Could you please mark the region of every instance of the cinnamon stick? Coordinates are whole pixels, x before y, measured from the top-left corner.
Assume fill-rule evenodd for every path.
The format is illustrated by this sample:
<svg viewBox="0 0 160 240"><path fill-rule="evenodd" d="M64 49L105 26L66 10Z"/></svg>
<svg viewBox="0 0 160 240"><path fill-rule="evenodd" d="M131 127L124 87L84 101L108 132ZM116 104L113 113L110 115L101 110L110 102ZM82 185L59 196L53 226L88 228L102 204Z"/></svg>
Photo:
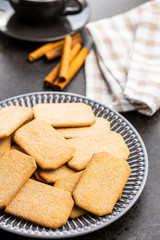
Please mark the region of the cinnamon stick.
<svg viewBox="0 0 160 240"><path fill-rule="evenodd" d="M50 61L60 56L61 56L63 48L63 46L59 46L58 48L55 48L49 51L45 54L45 56L48 62L49 61ZM78 42L82 44L83 42L83 41L79 33L77 34L72 37L72 48L77 42L78 44Z"/></svg>
<svg viewBox="0 0 160 240"><path fill-rule="evenodd" d="M32 62L36 60L37 59L38 59L44 55L45 53L54 48L56 48L60 46L63 46L64 42L64 40L61 40L57 42L48 43L42 46L29 54L28 59L31 63Z"/></svg>
<svg viewBox="0 0 160 240"><path fill-rule="evenodd" d="M75 74L76 74L83 64L89 52L89 49L85 47L76 55L76 56L71 62L69 66L68 76L66 80L67 81L61 82L58 77L55 81L54 81L52 85L55 90L62 90L71 80Z"/></svg>
<svg viewBox="0 0 160 240"><path fill-rule="evenodd" d="M61 45L60 47L52 49L52 50L47 52L45 55L47 61L50 61L62 55L62 52L63 48Z"/></svg>
<svg viewBox="0 0 160 240"><path fill-rule="evenodd" d="M53 85L54 81L57 79L60 67L60 61L53 69L46 77L44 80L44 85L46 86ZM71 51L70 58L69 62L71 62L75 57L80 50L81 46L81 45L79 42L77 43L72 47Z"/></svg>
<svg viewBox="0 0 160 240"><path fill-rule="evenodd" d="M71 36L68 35L65 39L64 41L64 45L62 54L60 67L59 72L59 80L61 81L65 81L67 77L68 73L69 61L70 57L71 47L72 41Z"/></svg>
<svg viewBox="0 0 160 240"><path fill-rule="evenodd" d="M44 82L44 86L48 86L53 84L53 82L57 79L60 67L60 61L46 77L45 76Z"/></svg>
<svg viewBox="0 0 160 240"><path fill-rule="evenodd" d="M61 40L58 41L45 44L39 48L32 52L28 55L28 59L31 63L32 62L40 58L46 54L48 52L53 49L61 47L62 48L63 48L64 40L65 39ZM77 33L73 35L72 38L73 39L79 38L81 36L79 35L81 34Z"/></svg>

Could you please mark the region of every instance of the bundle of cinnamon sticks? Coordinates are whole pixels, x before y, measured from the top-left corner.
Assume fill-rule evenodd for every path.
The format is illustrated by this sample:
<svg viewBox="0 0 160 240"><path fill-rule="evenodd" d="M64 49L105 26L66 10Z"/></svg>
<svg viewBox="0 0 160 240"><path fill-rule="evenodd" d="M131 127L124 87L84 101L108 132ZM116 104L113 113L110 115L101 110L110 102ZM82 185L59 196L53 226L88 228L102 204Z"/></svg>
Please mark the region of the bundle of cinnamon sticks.
<svg viewBox="0 0 160 240"><path fill-rule="evenodd" d="M51 86L56 90L62 90L68 84L84 63L85 59L89 52L88 48L82 46L83 42L83 41L79 33L77 33L72 36L69 35L64 39L56 42L48 43L37 49L29 54L28 59L31 62L35 61L43 56L45 56L48 61L50 61L55 58L60 57L60 61L59 62L51 71L45 78L43 81L45 86Z"/></svg>

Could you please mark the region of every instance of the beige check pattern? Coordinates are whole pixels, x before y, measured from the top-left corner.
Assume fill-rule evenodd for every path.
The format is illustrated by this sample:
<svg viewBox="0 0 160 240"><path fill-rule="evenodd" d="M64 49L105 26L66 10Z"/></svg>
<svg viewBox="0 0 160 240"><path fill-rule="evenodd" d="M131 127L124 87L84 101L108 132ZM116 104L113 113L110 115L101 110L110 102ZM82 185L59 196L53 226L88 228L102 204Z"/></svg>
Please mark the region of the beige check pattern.
<svg viewBox="0 0 160 240"><path fill-rule="evenodd" d="M101 20L87 24L87 28L93 39L94 43L94 48L88 56L85 62L86 86L86 93L87 97L98 101L120 112L135 110L147 115L153 115L160 107L160 0L156 0L154 1L150 1L127 12L110 18Z"/></svg>

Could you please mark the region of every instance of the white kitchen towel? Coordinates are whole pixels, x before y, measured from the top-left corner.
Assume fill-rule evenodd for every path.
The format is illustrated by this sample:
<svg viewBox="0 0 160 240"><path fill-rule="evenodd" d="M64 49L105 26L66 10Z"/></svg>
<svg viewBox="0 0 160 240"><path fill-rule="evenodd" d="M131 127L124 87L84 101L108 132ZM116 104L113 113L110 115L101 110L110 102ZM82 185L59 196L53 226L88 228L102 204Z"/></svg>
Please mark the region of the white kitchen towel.
<svg viewBox="0 0 160 240"><path fill-rule="evenodd" d="M89 23L86 27L93 39L94 44L94 48L87 57L85 63L86 85L86 96L90 98L98 101L120 112L136 110L146 115L153 115L160 107L160 0L156 0L154 1L150 1L127 12L113 17Z"/></svg>

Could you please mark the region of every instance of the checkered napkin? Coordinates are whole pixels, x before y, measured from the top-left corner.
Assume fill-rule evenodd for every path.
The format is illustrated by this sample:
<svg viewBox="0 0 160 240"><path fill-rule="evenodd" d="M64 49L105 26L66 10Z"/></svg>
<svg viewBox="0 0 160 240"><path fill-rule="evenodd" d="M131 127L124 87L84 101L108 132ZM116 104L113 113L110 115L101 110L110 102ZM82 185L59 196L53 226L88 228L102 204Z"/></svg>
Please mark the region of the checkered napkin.
<svg viewBox="0 0 160 240"><path fill-rule="evenodd" d="M123 14L118 15L111 18L105 19L90 23L86 26L94 41L94 48L88 56L85 62L86 86L86 93L87 97L98 101L120 112L136 110L146 115L153 115L160 107L160 0L154 0L146 3Z"/></svg>

